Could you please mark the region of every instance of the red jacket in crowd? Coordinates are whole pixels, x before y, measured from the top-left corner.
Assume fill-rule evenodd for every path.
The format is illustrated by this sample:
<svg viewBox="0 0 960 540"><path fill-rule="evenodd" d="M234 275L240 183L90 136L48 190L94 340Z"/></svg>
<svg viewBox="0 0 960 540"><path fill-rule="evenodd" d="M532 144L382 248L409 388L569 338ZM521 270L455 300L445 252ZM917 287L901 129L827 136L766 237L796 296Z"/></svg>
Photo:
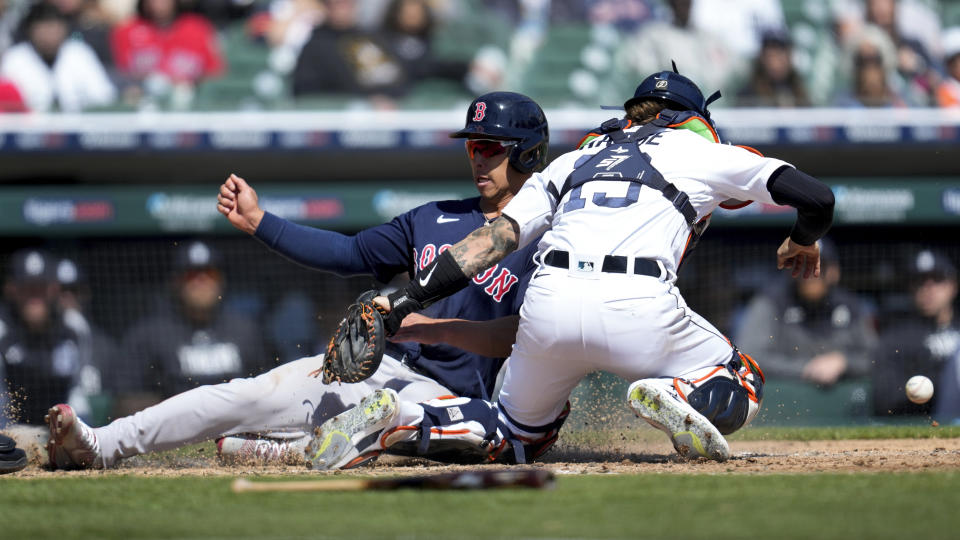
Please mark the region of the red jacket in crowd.
<svg viewBox="0 0 960 540"><path fill-rule="evenodd" d="M174 82L191 82L221 74L224 69L224 63L217 41L215 28L203 17L191 14L182 14L168 27L160 27L143 18L137 17L117 27L113 32L111 38L114 60L119 71L138 79L154 72L164 73Z"/></svg>
<svg viewBox="0 0 960 540"><path fill-rule="evenodd" d="M23 99L17 87L11 82L4 79L0 79L0 113L7 112L26 112L27 108Z"/></svg>

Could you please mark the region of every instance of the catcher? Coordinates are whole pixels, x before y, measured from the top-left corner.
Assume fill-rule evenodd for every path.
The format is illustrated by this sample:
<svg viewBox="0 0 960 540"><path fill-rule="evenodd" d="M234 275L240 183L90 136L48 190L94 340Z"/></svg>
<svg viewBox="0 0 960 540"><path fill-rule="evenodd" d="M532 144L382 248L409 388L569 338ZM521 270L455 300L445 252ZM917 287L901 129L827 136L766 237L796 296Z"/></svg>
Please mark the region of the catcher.
<svg viewBox="0 0 960 540"><path fill-rule="evenodd" d="M109 467L126 457L216 438L221 457L253 457L291 461L301 460L314 427L350 408L375 389L388 388L413 403L450 395L490 399L504 358L509 355L516 332L520 305L532 270L535 243L474 277L464 291L432 306L422 317L408 317L385 348L381 364L375 365L381 343L367 343L371 331L363 317L348 317L340 334L353 337L330 344L337 362L361 359L357 373L334 381L329 365L324 376L323 355L296 360L256 377L195 388L103 427L92 428L84 424L68 405L55 405L48 412L50 466L57 468ZM463 138L479 197L429 203L353 236L294 224L260 209L256 192L241 178L232 174L219 189L218 210L237 228L251 234L273 250L300 264L346 276L368 274L385 283L400 273L416 274L471 231L495 219L532 173L545 167L548 145L548 125L540 106L526 96L509 92L495 92L478 97L468 108L465 127L450 137ZM381 453L379 448L353 458L348 468L364 463ZM372 377L357 383L350 382L375 371ZM363 365L363 358L375 360Z"/></svg>

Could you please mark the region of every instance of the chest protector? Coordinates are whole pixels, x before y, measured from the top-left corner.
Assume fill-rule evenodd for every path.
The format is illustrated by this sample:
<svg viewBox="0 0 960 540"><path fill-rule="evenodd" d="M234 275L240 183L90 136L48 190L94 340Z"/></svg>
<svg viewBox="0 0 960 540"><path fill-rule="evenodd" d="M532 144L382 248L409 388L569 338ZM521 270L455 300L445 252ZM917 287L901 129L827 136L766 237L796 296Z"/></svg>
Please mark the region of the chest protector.
<svg viewBox="0 0 960 540"><path fill-rule="evenodd" d="M697 222L697 214L686 193L681 191L673 184L667 181L651 163L650 158L638 148L641 142L667 129L689 129L715 142L720 142L709 122L692 112L663 110L656 119L640 127L637 131L628 133L623 130L631 126L628 120L614 119L608 120L582 141L581 146L588 145L605 135L610 139L610 144L575 168L566 179L559 193L558 201L567 193L591 181L598 180L631 182L639 187L646 186L660 192L683 217L690 229L690 235L683 257L693 249L709 224L709 216ZM593 200L598 204L605 202L610 206L609 201ZM604 196L596 194L593 199Z"/></svg>

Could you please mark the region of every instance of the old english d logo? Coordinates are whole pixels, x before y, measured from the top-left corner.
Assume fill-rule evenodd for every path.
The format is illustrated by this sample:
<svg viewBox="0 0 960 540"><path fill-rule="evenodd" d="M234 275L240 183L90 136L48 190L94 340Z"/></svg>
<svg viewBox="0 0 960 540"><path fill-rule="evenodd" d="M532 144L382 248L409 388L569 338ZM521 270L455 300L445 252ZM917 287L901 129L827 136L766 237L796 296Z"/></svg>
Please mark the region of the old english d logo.
<svg viewBox="0 0 960 540"><path fill-rule="evenodd" d="M657 89L662 90L667 88L668 86L668 81L666 80L658 80L655 85L655 89Z"/></svg>
<svg viewBox="0 0 960 540"><path fill-rule="evenodd" d="M475 112L472 121L482 121L485 115L486 106L485 102L477 102L475 105Z"/></svg>

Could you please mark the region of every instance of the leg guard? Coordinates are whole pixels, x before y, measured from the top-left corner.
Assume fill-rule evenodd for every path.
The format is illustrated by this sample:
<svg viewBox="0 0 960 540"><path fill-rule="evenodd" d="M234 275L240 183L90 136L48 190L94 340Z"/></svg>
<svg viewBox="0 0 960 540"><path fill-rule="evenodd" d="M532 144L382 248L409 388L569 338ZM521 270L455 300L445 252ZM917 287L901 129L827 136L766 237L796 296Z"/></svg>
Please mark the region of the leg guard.
<svg viewBox="0 0 960 540"><path fill-rule="evenodd" d="M531 438L518 436L514 434L496 405L480 399L460 398L445 398L431 400L420 404L423 409L423 417L418 425L398 426L383 435L384 446L388 447L390 453L421 456L438 461L457 463L495 461L499 459L506 462L526 463L528 456L533 459L543 454L556 440L559 429L569 412L569 404L561 416L542 437ZM514 452L504 452L509 446Z"/></svg>
<svg viewBox="0 0 960 540"><path fill-rule="evenodd" d="M674 385L678 393L696 410L709 419L720 432L725 435L732 433L746 425L755 417L759 410L763 395L764 376L755 361L735 348L733 352L733 358L728 364L703 368L674 379Z"/></svg>

